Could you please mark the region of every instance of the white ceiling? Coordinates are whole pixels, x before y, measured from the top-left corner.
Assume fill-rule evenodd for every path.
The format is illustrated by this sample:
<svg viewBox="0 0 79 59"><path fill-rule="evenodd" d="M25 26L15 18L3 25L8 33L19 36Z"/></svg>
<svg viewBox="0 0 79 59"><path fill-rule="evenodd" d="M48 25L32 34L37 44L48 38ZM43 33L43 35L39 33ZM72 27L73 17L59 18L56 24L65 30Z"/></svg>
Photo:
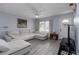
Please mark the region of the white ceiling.
<svg viewBox="0 0 79 59"><path fill-rule="evenodd" d="M72 12L72 9L70 8L68 3L0 3L0 12L3 12L15 15L29 17L33 17L34 18L36 14L39 15L40 18L45 17L56 15L64 13Z"/></svg>

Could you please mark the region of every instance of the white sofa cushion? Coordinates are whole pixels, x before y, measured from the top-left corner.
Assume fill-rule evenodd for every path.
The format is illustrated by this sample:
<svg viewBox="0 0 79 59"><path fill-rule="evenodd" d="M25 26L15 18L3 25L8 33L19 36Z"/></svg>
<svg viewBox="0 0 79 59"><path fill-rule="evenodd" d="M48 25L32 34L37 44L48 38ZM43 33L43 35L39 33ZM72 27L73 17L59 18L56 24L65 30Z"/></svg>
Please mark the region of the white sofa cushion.
<svg viewBox="0 0 79 59"><path fill-rule="evenodd" d="M8 31L7 36L9 37L7 38L16 39L14 38L20 35L18 30L14 31Z"/></svg>
<svg viewBox="0 0 79 59"><path fill-rule="evenodd" d="M20 35L27 33L29 33L30 30L28 29L23 29L19 30L19 32Z"/></svg>
<svg viewBox="0 0 79 59"><path fill-rule="evenodd" d="M46 35L49 35L45 32L41 32L37 31L36 33L35 31L35 38L43 40L47 39L48 36Z"/></svg>
<svg viewBox="0 0 79 59"><path fill-rule="evenodd" d="M0 51L3 52L9 51L9 46L7 42L2 39L0 39Z"/></svg>
<svg viewBox="0 0 79 59"><path fill-rule="evenodd" d="M18 36L11 36L15 38L15 40L26 40L33 39L35 35L36 34L30 33L24 33L26 34L22 34Z"/></svg>
<svg viewBox="0 0 79 59"><path fill-rule="evenodd" d="M35 33L38 34L47 35L47 33L43 31L43 32L36 31Z"/></svg>
<svg viewBox="0 0 79 59"><path fill-rule="evenodd" d="M19 31L18 30L16 31L12 31L8 32L8 35L19 35Z"/></svg>
<svg viewBox="0 0 79 59"><path fill-rule="evenodd" d="M8 36L9 35L9 37L7 37L5 36L8 41L10 38L9 37L11 37L11 41L12 39L19 40L21 39L21 40L28 40L34 38L35 35L34 33L26 32L26 31L23 32L19 34L17 33L16 35L15 30L14 33L12 32L11 33L9 32ZM15 33L15 34L14 33Z"/></svg>
<svg viewBox="0 0 79 59"><path fill-rule="evenodd" d="M45 32L37 32L39 31L35 32L36 36L40 36L43 37L47 36L47 33Z"/></svg>

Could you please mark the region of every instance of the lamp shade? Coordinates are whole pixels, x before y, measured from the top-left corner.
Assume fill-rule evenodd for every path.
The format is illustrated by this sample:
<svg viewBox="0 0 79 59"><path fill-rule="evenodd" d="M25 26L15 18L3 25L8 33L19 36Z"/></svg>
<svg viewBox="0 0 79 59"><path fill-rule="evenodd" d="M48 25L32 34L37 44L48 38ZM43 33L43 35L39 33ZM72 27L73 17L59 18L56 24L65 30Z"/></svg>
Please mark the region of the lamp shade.
<svg viewBox="0 0 79 59"><path fill-rule="evenodd" d="M63 24L68 25L72 25L72 23L71 19L64 19L62 22Z"/></svg>
<svg viewBox="0 0 79 59"><path fill-rule="evenodd" d="M63 20L62 23L65 24L69 24L69 20Z"/></svg>

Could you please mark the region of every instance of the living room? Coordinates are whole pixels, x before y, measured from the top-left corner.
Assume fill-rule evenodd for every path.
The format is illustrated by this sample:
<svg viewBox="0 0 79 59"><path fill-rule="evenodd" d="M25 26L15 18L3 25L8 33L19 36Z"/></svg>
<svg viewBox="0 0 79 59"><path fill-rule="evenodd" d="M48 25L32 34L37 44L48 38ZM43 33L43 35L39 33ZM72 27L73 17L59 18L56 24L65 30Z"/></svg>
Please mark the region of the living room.
<svg viewBox="0 0 79 59"><path fill-rule="evenodd" d="M66 38L68 37L68 33L66 32L68 32L67 28L68 30L67 26L66 26L61 22L65 21L63 20L70 21L70 23L74 24L74 20L73 18L75 13L71 7L72 6L76 5L75 4L69 3L63 3L65 4L60 3L56 4L58 3L52 4L54 3L48 3L44 4L44 3L39 4L39 3L34 4L28 3L30 4L26 3L18 3L20 4L16 3L17 4L13 3L14 4L10 3L4 3L0 4L0 39L3 39L0 42L3 42L1 43L0 44L1 44L5 46L5 45L7 46L2 48L4 49L1 49L1 51L0 55L15 55L19 54L20 55L22 54L29 55L27 54L32 55L56 55L58 54L59 46L60 48L60 43L62 38ZM71 26L70 32L70 36L72 39L76 39L75 38L74 26ZM8 42L8 44L4 42L3 41L3 40ZM53 35L56 34L56 37L53 37ZM52 39L49 38L51 38L52 36ZM58 40L55 40L56 39Z"/></svg>

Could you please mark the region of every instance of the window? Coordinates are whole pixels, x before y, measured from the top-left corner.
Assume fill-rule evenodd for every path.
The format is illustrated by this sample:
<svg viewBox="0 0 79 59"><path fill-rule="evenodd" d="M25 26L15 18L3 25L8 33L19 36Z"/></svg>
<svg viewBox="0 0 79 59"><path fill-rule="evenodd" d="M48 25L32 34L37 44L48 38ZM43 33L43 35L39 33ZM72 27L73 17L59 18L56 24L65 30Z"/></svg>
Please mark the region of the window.
<svg viewBox="0 0 79 59"><path fill-rule="evenodd" d="M49 21L40 21L39 26L39 31L41 32L45 31L43 32L49 32Z"/></svg>

